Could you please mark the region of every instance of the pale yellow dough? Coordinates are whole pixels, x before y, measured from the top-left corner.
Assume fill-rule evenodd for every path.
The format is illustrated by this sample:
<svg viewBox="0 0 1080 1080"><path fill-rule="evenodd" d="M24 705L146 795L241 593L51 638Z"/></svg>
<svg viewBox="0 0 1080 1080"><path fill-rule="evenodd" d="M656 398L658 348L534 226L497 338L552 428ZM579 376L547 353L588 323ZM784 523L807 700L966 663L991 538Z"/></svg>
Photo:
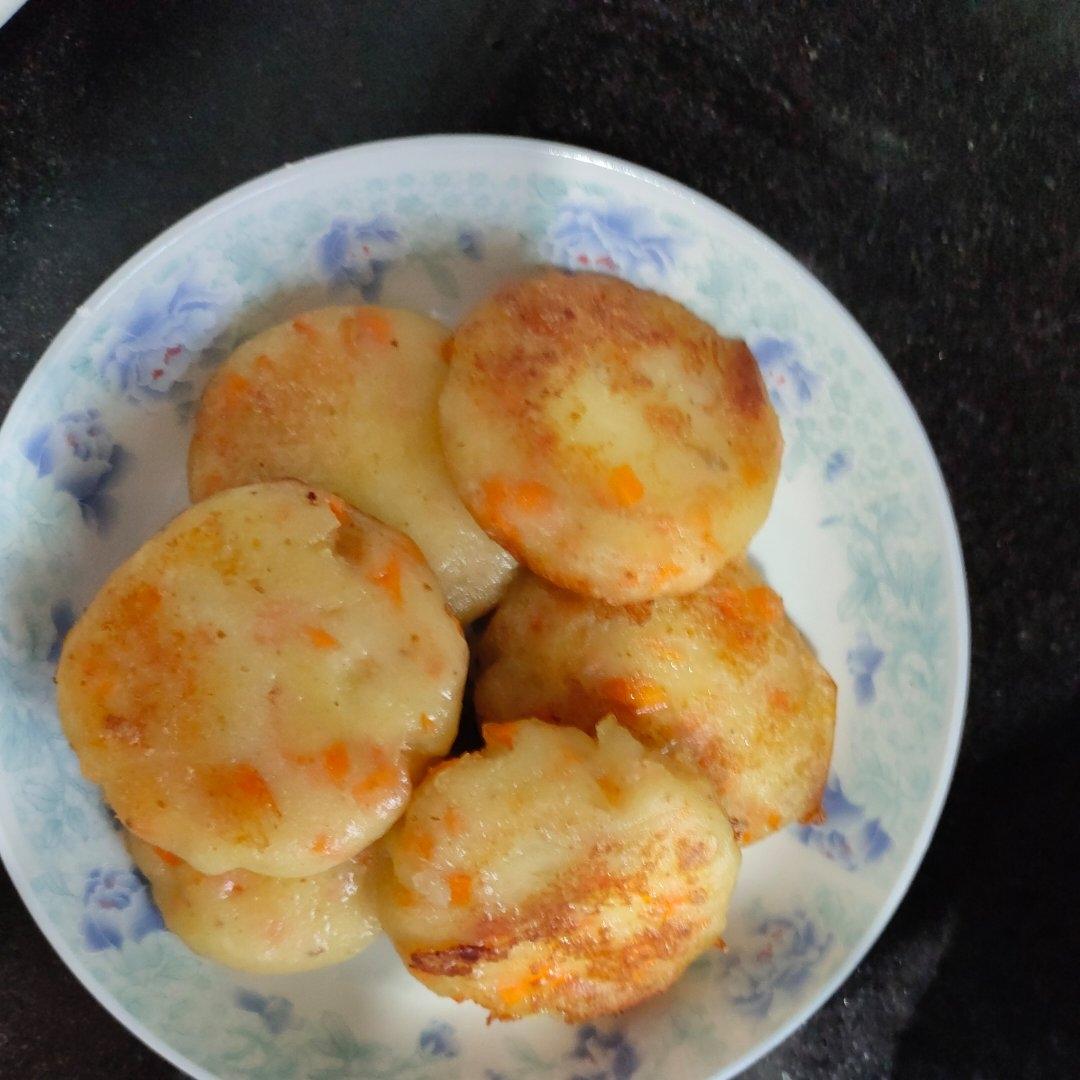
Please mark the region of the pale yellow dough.
<svg viewBox="0 0 1080 1080"><path fill-rule="evenodd" d="M448 751L457 729L468 652L459 624L447 611L433 574L412 541L327 494L290 481L223 491L182 513L114 573L67 637L57 674L60 720L88 778L102 785L105 798L132 832L210 875L239 868L294 877L319 872L356 854L384 833L405 808L414 775L431 759Z"/></svg>
<svg viewBox="0 0 1080 1080"><path fill-rule="evenodd" d="M380 920L412 974L441 995L478 1002L497 1018L510 1019L540 1012L580 1021L624 1009L669 987L696 956L715 943L722 932L740 857L729 823L708 786L640 745L611 718L600 723L594 739L575 729L528 720L485 728L486 749L438 766L420 785L404 819L387 835L378 896Z"/></svg>
<svg viewBox="0 0 1080 1080"><path fill-rule="evenodd" d="M194 502L225 487L290 477L333 491L363 511L407 533L423 551L456 615L466 623L492 607L512 575L515 561L472 520L450 482L442 452L437 421L437 400L448 369L444 357L447 333L436 320L408 311L375 307L331 307L312 311L258 334L236 350L217 371L202 396L189 453L189 491Z"/></svg>

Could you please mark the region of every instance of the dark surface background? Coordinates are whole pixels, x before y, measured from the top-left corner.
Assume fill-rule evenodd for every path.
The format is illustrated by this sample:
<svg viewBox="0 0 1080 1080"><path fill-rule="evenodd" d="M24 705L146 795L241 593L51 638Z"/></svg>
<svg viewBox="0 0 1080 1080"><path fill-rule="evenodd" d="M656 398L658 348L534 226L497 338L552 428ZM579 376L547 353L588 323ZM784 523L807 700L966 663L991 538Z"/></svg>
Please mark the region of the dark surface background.
<svg viewBox="0 0 1080 1080"><path fill-rule="evenodd" d="M386 136L441 131L501 132L559 139L627 157L692 185L746 217L811 267L874 337L914 401L941 460L962 531L973 605L973 682L961 761L937 836L907 899L869 956L823 1010L748 1074L761 1077L1051 1077L1080 1075L1076 975L1077 723L1080 718L1080 486L1080 263L1080 5L1069 0L954 0L950 2L611 2L190 0L186 2L33 0L0 31L0 398L5 409L34 361L77 306L117 265L179 217L239 182L303 155ZM99 1008L52 953L0 872L0 1075L14 1077L174 1075Z"/></svg>

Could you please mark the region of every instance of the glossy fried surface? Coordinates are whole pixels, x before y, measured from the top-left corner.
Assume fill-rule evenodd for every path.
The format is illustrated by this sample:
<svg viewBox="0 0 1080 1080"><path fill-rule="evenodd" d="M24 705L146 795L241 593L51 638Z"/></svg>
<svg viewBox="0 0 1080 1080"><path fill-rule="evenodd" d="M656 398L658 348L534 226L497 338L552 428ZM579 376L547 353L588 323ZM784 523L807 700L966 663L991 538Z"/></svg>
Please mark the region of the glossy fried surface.
<svg viewBox="0 0 1080 1080"><path fill-rule="evenodd" d="M487 629L479 647L480 673L474 699L481 720L498 721L526 714L589 728L611 712L638 738L709 777L742 843L749 843L793 821L812 818L818 810L831 756L835 715L835 686L802 636L786 616L781 601L745 559L728 565L703 589L691 595L618 608L567 593L529 574L515 582Z"/></svg>
<svg viewBox="0 0 1080 1080"><path fill-rule="evenodd" d="M124 840L139 870L146 876L166 926L195 952L232 968L257 973L288 973L317 969L347 960L361 951L378 931L369 851L334 867L308 877L276 878L236 869L219 875L203 875L166 850L155 848L129 833Z"/></svg>
<svg viewBox="0 0 1080 1080"><path fill-rule="evenodd" d="M239 867L268 874L303 875L324 870L359 852L387 829L405 807L415 771L450 747L456 731L468 652L457 622L447 611L434 578L412 541L327 494L290 481L227 490L185 511L114 573L67 637L57 672L60 719L87 777L101 785L106 799L131 831L209 874Z"/></svg>
<svg viewBox="0 0 1080 1080"><path fill-rule="evenodd" d="M715 943L723 928L740 857L728 821L705 782L668 765L609 718L599 724L595 740L576 729L529 720L486 727L486 749L440 765L422 782L404 818L386 838L379 890L380 919L410 971L438 994L479 1002L496 1018L507 1019L543 1012L578 1021L624 1009L668 987L701 951Z"/></svg>
<svg viewBox="0 0 1080 1080"><path fill-rule="evenodd" d="M444 448L452 476L465 504L488 532L539 575L573 591L618 603L689 592L703 585L730 558L741 553L767 515L778 474L782 444L778 423L753 357L743 342L726 339L675 301L611 277L550 271L507 285L473 311L453 336L450 370L440 401Z"/></svg>
<svg viewBox="0 0 1080 1080"><path fill-rule="evenodd" d="M220 367L202 395L189 455L189 489L194 502L226 487L291 477L338 494L359 509L406 533L418 544L438 578L454 613L465 622L492 607L514 570L514 560L477 526L452 487L443 456L437 420L437 399L446 375L446 331L437 321L410 311L365 306L320 308L262 332L238 348Z"/></svg>

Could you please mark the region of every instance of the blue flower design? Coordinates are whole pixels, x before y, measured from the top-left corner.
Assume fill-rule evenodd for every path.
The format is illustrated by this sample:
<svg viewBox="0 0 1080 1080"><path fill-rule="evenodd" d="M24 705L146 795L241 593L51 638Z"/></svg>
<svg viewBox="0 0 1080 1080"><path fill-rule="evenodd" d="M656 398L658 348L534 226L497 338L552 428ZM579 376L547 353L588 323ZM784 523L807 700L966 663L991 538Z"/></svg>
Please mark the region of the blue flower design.
<svg viewBox="0 0 1080 1080"><path fill-rule="evenodd" d="M852 464L851 456L846 450L838 449L831 453L825 462L824 473L826 481L831 483L850 471Z"/></svg>
<svg viewBox="0 0 1080 1080"><path fill-rule="evenodd" d="M826 819L823 825L803 825L796 830L796 837L804 844L813 848L851 872L882 857L892 845L891 838L878 817L866 822L864 809L850 801L844 794L839 778L832 775L826 787L822 801L822 808Z"/></svg>
<svg viewBox="0 0 1080 1080"><path fill-rule="evenodd" d="M85 947L89 950L121 949L127 940L138 944L147 934L165 928L161 916L153 901L146 880L135 871L95 868L88 875L82 898L84 910L80 925Z"/></svg>
<svg viewBox="0 0 1080 1080"><path fill-rule="evenodd" d="M50 612L50 616L54 631L54 637L47 654L47 661L54 663L58 662L64 641L75 621L75 615L71 604L67 599L54 602Z"/></svg>
<svg viewBox="0 0 1080 1080"><path fill-rule="evenodd" d="M608 1032L601 1031L594 1024L587 1024L578 1028L574 1046L568 1055L575 1063L571 1080L628 1080L639 1068L640 1060L637 1052L621 1031L615 1030Z"/></svg>
<svg viewBox="0 0 1080 1080"><path fill-rule="evenodd" d="M400 251L401 234L390 218L383 214L365 221L342 218L335 219L326 233L316 243L316 258L320 269L334 284L355 286L367 303L378 301L385 274Z"/></svg>
<svg viewBox="0 0 1080 1080"><path fill-rule="evenodd" d="M651 213L645 209L581 202L567 202L559 208L547 235L553 261L569 268L606 270L632 276L644 273L662 276L674 263L674 253L679 241L675 236L663 233L654 225Z"/></svg>
<svg viewBox="0 0 1080 1080"><path fill-rule="evenodd" d="M127 318L119 322L115 331L93 349L93 357L98 371L109 385L122 392L132 401L154 400L183 393L189 388L184 377L194 358L212 340L228 297L200 283L192 273L178 281L144 290L135 301Z"/></svg>
<svg viewBox="0 0 1080 1080"><path fill-rule="evenodd" d="M729 984L733 1003L754 1016L764 1017L771 1007L777 992L796 993L810 976L814 968L830 949L833 941L832 935L822 938L813 922L802 912L795 912L792 916L768 918L756 928L750 941L746 942L742 953L729 959L727 964Z"/></svg>
<svg viewBox="0 0 1080 1080"><path fill-rule="evenodd" d="M781 415L795 415L810 404L820 378L803 364L794 343L776 337L763 337L751 343L751 349L761 369L773 405Z"/></svg>
<svg viewBox="0 0 1080 1080"><path fill-rule="evenodd" d="M69 493L77 502L86 520L103 523L112 512L112 502L105 491L120 475L125 455L102 421L99 410L93 408L63 414L53 423L37 429L23 445L23 454L35 468L39 477L51 476L55 489Z"/></svg>
<svg viewBox="0 0 1080 1080"><path fill-rule="evenodd" d="M480 233L470 230L463 230L457 235L457 246L461 253L474 261L481 261L483 256Z"/></svg>
<svg viewBox="0 0 1080 1080"><path fill-rule="evenodd" d="M872 703L876 696L874 677L884 658L884 652L878 648L867 634L861 632L857 637L855 647L848 651L847 656L848 671L853 676L856 700L859 705L866 705Z"/></svg>
<svg viewBox="0 0 1080 1080"><path fill-rule="evenodd" d="M279 1034L289 1026L293 1011L293 1004L287 999L278 995L265 995L238 986L235 993L235 1002L239 1008L257 1015L271 1034Z"/></svg>
<svg viewBox="0 0 1080 1080"><path fill-rule="evenodd" d="M418 1044L420 1051L435 1057L455 1058L460 1054L460 1048L453 1027L445 1022L437 1021L432 1021L422 1032L419 1037Z"/></svg>

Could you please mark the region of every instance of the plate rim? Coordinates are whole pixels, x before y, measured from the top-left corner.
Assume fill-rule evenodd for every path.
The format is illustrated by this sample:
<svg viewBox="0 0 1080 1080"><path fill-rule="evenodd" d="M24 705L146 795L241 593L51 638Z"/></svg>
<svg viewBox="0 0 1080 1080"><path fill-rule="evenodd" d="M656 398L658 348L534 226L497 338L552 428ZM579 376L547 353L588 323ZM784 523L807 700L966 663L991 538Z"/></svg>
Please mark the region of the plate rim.
<svg viewBox="0 0 1080 1080"><path fill-rule="evenodd" d="M951 644L956 656L956 672L941 765L919 832L888 893L871 922L829 978L772 1033L713 1074L713 1080L732 1079L773 1050L819 1011L865 958L905 898L936 831L953 780L966 719L971 663L970 603L960 532L948 487L933 445L911 400L895 372L865 330L837 297L787 249L735 212L689 186L649 168L604 153L557 141L480 133L441 133L397 137L353 144L286 163L242 183L205 202L148 241L118 267L74 311L36 361L14 397L0 426L0 446L4 442L13 418L24 409L54 355L60 355L87 320L148 263L157 258L190 232L256 197L288 184L305 170L331 165L334 161L426 144L434 151L480 144L483 149L512 152L515 148L552 160L565 160L611 172L678 196L697 210L719 215L747 240L780 260L877 363L927 465L945 537L943 553L949 566L956 619ZM13 857L4 819L0 816L0 858L20 898L45 939L91 997L158 1056L197 1080L221 1080L170 1046L135 1017L99 982L65 941L31 891Z"/></svg>

